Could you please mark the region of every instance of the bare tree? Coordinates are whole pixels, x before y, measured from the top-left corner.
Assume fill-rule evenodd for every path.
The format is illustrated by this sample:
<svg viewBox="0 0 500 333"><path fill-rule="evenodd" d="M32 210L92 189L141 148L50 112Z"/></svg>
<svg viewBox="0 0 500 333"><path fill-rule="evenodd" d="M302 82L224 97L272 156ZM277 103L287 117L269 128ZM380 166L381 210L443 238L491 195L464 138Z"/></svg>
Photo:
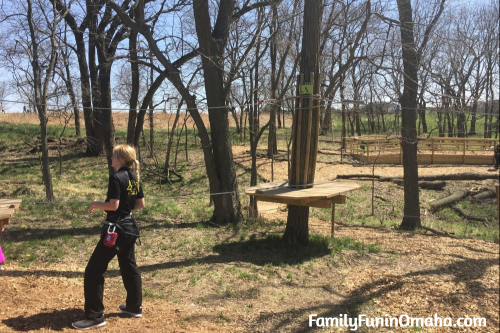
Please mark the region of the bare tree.
<svg viewBox="0 0 500 333"><path fill-rule="evenodd" d="M26 16L31 40L28 49L31 55L31 63L33 74L34 100L40 120L42 155L42 168L43 176L46 192L46 197L49 202L54 200L52 180L50 168L47 137L47 120L49 85L51 78L54 74L54 70L58 45L57 46L56 33L57 25L62 18L58 16L54 3L46 10L46 3L37 3L37 10L43 13L43 17L48 18L47 21L41 20L36 20L33 14L33 4L31 0L27 0L27 9ZM46 37L50 40L49 48L45 50L40 49L42 42ZM42 23L46 29L39 29ZM42 66L42 62L46 66L44 71Z"/></svg>
<svg viewBox="0 0 500 333"><path fill-rule="evenodd" d="M329 12L322 31L322 38L320 50L321 54L324 54L324 58L330 58L324 60L323 67L328 69L324 71L328 83L323 93L324 96L331 99L342 85L342 79L349 67L357 64L361 59L358 53L358 49L363 42L363 38L372 15L371 6L371 1L368 0L360 4L356 1L350 1L345 4L341 2L337 5L341 8L339 9L334 5L329 7ZM321 127L321 134L331 133L331 103L328 103L326 108ZM345 137L345 112L342 119L343 132L343 137ZM330 36L335 32L336 37L333 41Z"/></svg>
<svg viewBox="0 0 500 333"><path fill-rule="evenodd" d="M70 49L67 38L67 25L65 25L63 29L64 29L62 40L59 51L61 58L57 64L56 62L56 71L62 80L64 81L66 94L69 95L71 105L73 109L74 121L76 136L79 137L81 136L81 125L79 108L79 104L73 83L74 78L71 74L71 64Z"/></svg>
<svg viewBox="0 0 500 333"><path fill-rule="evenodd" d="M267 156L270 157L277 153L277 148L276 127L281 128L281 111L284 101L285 95L289 93L292 84L296 79L296 72L299 60L298 51L299 47L298 26L300 21L294 13L298 12L299 5L299 1L295 0L292 5L287 2L282 2L279 9L276 3L272 7L272 19L270 35L271 36L270 55L271 66L270 91L270 97L272 101L270 109L270 120L268 138ZM293 62L293 66L289 64Z"/></svg>
<svg viewBox="0 0 500 333"><path fill-rule="evenodd" d="M87 12L83 18L80 24L78 24L77 19L79 15L71 12L71 1L68 5L64 0L56 0L56 7L59 13L64 13L64 18L66 23L70 28L74 36L76 47L75 51L78 61L80 76L80 80L81 96L84 115L86 136L87 138L87 148L86 153L89 155L96 155L98 152L97 144L95 136L92 102L92 92L90 80L90 71L87 59L87 49L85 37L85 34L89 26L89 23L91 12ZM97 7L97 5L92 3L92 1L87 1L86 4L89 7Z"/></svg>
<svg viewBox="0 0 500 333"><path fill-rule="evenodd" d="M411 0L397 0L400 23L400 27L402 50L402 54L404 73L404 85L403 92L400 98L400 102L402 110L402 142L404 177L404 216L400 227L406 229L413 229L421 227L418 183L417 140L416 129L417 94L418 92L418 72L421 56L436 23L444 9L445 0L442 0L431 21L427 26L423 36L422 41L418 49L415 43L413 27L414 25Z"/></svg>
<svg viewBox="0 0 500 333"><path fill-rule="evenodd" d="M210 190L212 194L224 193L213 196L214 204L214 213L212 219L217 223L238 223L242 217L231 147L228 124L225 91L223 83L223 66L221 62L231 23L252 9L269 4L265 3L259 5L245 6L236 12L233 1L221 1L215 25L212 29L207 1L194 1L193 6L197 37L200 45L199 49L183 56L176 62L171 62L159 48L157 42L153 36L151 28L144 20L132 20L123 9L111 0L106 1L118 14L126 25L137 31L144 36L151 50L163 67L161 75L172 83L186 103L190 113L197 126L202 144L207 172L210 182ZM211 140L199 113L195 98L183 82L178 69L187 59L191 59L197 53L202 55L202 62L205 81L205 89L209 110L209 118L211 126ZM138 0L135 5L139 8L144 8L144 0Z"/></svg>

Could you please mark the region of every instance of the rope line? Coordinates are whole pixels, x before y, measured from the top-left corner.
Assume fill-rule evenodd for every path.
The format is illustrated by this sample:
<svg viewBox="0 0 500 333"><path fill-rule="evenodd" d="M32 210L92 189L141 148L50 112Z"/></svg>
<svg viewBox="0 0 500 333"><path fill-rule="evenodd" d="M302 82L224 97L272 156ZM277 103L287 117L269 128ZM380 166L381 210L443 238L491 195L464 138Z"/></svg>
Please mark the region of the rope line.
<svg viewBox="0 0 500 333"><path fill-rule="evenodd" d="M276 99L262 99L257 102L259 103L249 103L234 105L207 107L209 106L201 106L194 108L182 108L183 111L196 110L200 110L202 111L216 109L231 109L236 108L243 109L254 106L262 106L271 105L288 106L280 103L283 101L288 101L300 98L318 100L329 102L336 104L361 104L360 101L345 100L331 99L315 95L311 96L294 96L286 98L280 100ZM472 115L471 110L445 110L441 108L434 110L429 110L426 112L433 113L464 114ZM105 107L91 107L94 111L98 112L102 110L122 111L129 112L131 108ZM8 103L26 105L33 105L33 103L28 103L19 101L0 99L0 103ZM475 114L477 117L494 116L494 114L488 113L487 110L477 110ZM71 105L62 106L47 104L47 107L59 109L60 110L74 107ZM177 111L177 107L170 107L168 108L158 108L158 112L165 110L166 111ZM410 110L415 110L419 109L402 107L395 103L393 104L398 105L397 111L401 112L407 109ZM340 113L343 111L335 109L331 109L331 113ZM320 108L325 107L322 105L315 106L311 106L311 108ZM145 109L137 109L137 111L148 111L149 107ZM368 111L363 111L354 111L360 113L368 113ZM81 109L85 108L81 105L76 106ZM396 113L395 110L386 114ZM379 113L379 110L372 110L376 113ZM310 108L302 108L302 110L306 110ZM352 110L348 110L347 113L352 112ZM364 103L364 105L369 105L368 103ZM15 112L19 114L24 112ZM393 103L391 102L382 102L385 103ZM39 104L43 106L44 104Z"/></svg>

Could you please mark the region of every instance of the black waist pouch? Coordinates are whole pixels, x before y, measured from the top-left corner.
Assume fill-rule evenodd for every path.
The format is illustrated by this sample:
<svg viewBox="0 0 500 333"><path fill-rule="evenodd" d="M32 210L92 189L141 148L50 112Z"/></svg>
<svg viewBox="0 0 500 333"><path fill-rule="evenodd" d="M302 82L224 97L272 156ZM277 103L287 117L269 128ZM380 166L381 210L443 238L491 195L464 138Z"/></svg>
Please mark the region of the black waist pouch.
<svg viewBox="0 0 500 333"><path fill-rule="evenodd" d="M119 253L123 248L130 246L139 239L138 245L141 245L140 240L140 233L135 218L130 214L126 216L121 218L117 216L108 217L104 223L103 227L101 231L102 236L106 235L109 227L113 225L116 226L115 232L117 232L118 236L115 243L115 247Z"/></svg>

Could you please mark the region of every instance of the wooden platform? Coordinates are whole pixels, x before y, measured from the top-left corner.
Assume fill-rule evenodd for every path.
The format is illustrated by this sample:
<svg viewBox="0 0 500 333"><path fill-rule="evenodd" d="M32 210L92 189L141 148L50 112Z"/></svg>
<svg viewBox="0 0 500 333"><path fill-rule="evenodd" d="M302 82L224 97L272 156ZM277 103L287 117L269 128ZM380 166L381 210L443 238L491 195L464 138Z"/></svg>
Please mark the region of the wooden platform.
<svg viewBox="0 0 500 333"><path fill-rule="evenodd" d="M362 188L357 184L349 182L325 181L315 183L312 187L304 188L299 187L297 188L289 186L288 181L279 181L270 183L263 183L253 187L246 188L244 193L254 196L257 200L262 201L286 204L291 205L324 208L332 208L332 223L331 236L334 237L334 226L335 204L344 204L346 198L344 194Z"/></svg>
<svg viewBox="0 0 500 333"><path fill-rule="evenodd" d="M436 137L419 137L417 145L418 152L417 156L419 164L451 164L474 165L492 165L494 162L493 151L493 147L499 143L498 139L460 138ZM369 164L403 164L403 159L402 148L400 142L400 138L393 136L374 136L351 137L346 139L346 152L354 158Z"/></svg>
<svg viewBox="0 0 500 333"><path fill-rule="evenodd" d="M19 207L22 201L22 199L0 199L0 232L3 232L4 228L4 226L10 223L10 219L11 217Z"/></svg>

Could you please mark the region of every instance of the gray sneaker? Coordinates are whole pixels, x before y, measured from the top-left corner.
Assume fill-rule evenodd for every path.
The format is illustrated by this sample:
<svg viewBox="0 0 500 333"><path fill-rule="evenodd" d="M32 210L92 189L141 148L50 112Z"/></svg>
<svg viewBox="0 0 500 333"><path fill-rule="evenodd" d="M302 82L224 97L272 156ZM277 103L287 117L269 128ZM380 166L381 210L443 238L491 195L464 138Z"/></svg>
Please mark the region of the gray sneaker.
<svg viewBox="0 0 500 333"><path fill-rule="evenodd" d="M139 309L134 311L131 311L133 310L127 308L126 304L123 304L119 305L118 309L120 312L128 315L135 318L141 318L142 316L142 307L139 307Z"/></svg>
<svg viewBox="0 0 500 333"><path fill-rule="evenodd" d="M97 318L89 319L85 319L72 323L72 325L75 329L84 330L85 330L102 327L106 325L105 318L104 313L101 317Z"/></svg>

